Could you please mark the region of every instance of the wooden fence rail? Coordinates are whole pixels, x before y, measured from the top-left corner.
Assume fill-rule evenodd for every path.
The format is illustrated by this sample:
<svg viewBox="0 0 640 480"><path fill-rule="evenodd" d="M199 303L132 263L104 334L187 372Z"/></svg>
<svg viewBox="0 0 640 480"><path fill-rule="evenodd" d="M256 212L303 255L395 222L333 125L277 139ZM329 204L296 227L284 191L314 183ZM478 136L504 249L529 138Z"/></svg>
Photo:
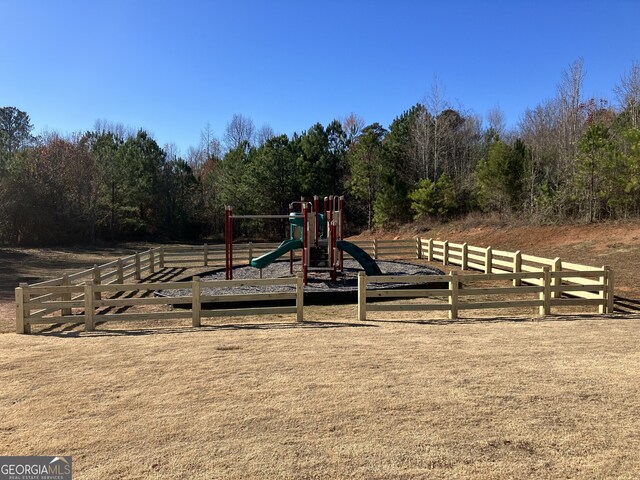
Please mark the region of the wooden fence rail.
<svg viewBox="0 0 640 480"><path fill-rule="evenodd" d="M613 273L609 266L598 267L582 265L563 261L559 258L550 259L524 254L519 251L513 252L492 249L492 247L480 247L444 241L417 238L418 257L434 261L439 261L446 265L460 266L464 270L477 270L486 274L495 273L502 273L539 272L545 267L549 267L551 272L563 272L563 275L552 275L552 287L559 287L552 290L553 299L558 299L564 294L574 297L590 300L600 299L601 293L590 291L587 287L600 285L606 276L611 299L604 308L599 308L600 313L613 313L613 307L609 308L609 304L613 301ZM524 279L513 278L513 286L519 286L523 284L542 286L542 280L538 278ZM598 271L598 275L586 273ZM581 285L586 288L572 288ZM558 288L564 286L568 288Z"/></svg>
<svg viewBox="0 0 640 480"><path fill-rule="evenodd" d="M376 311L447 311L449 319L458 319L460 310L470 310L511 308L528 308L537 307L541 316L550 315L552 307L579 306L591 305L598 306L602 313L613 310L612 278L610 270L582 271L585 276L601 279L587 288L595 296L589 299L581 298L562 298L553 293L574 292L585 287L577 286L553 285L554 279L567 279L576 274L569 272L551 272L548 265L537 272L498 273L484 274L463 274L453 271L447 275L401 276L368 276L359 271L358 280L358 300L357 319L363 321L367 319L367 312ZM447 289L404 289L392 290L368 289L368 285L375 284L382 285L392 283L436 283L443 282L449 284ZM427 298L432 301L425 303L388 303L384 304L368 303L368 299L390 299L399 298ZM510 286L472 287L467 286L479 282L489 281L506 283ZM536 283L530 286L513 286L514 281ZM497 295L508 298L495 300L485 298ZM533 296L533 298L509 298L513 296ZM478 301L471 301L475 297L485 297Z"/></svg>
<svg viewBox="0 0 640 480"><path fill-rule="evenodd" d="M32 324L55 324L84 323L85 331L93 331L97 322L155 320L191 318L193 327L200 326L202 318L232 316L294 314L299 322L303 321L304 287L302 274L295 277L278 279L260 279L229 281L202 281L197 275L189 282L157 282L126 284L111 283L96 285L91 279L82 285L42 286L23 286L16 288L16 333L30 333ZM228 288L248 286L266 286L281 285L292 287L291 291L274 293L206 295L206 288ZM243 304L268 300L290 301L295 305L278 307L271 306L238 308L203 309L203 304L213 304L221 302L231 302ZM120 312L123 308L149 305L165 306L168 310L149 312L132 312L110 313L115 306ZM156 291L170 289L188 290L190 294L174 297L144 296ZM174 310L173 305L191 306L191 309ZM132 293L143 295L129 298L123 295ZM60 310L59 315L46 315ZM61 296L65 296L67 300L57 300Z"/></svg>

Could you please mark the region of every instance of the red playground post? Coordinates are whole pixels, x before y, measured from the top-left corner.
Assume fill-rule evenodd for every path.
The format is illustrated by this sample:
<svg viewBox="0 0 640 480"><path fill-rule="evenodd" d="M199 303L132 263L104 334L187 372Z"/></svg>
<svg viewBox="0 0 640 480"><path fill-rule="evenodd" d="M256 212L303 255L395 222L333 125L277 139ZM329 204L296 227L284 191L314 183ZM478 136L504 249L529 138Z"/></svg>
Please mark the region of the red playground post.
<svg viewBox="0 0 640 480"><path fill-rule="evenodd" d="M225 263L226 280L233 280L233 219L232 212L233 208L230 206L226 206L225 209Z"/></svg>

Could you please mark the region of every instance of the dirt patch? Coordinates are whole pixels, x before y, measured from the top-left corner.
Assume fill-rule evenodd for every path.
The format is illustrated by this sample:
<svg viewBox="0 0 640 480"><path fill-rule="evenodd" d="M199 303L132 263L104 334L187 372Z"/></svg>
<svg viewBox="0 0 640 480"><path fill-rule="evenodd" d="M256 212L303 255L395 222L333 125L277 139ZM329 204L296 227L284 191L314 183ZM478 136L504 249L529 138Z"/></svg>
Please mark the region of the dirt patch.
<svg viewBox="0 0 640 480"><path fill-rule="evenodd" d="M130 244L117 247L105 248L78 247L70 248L0 248L0 301L14 298L14 290L21 282L34 283L58 277L65 273L70 274L89 268L96 264L103 264L120 257L128 255L148 248L141 244Z"/></svg>

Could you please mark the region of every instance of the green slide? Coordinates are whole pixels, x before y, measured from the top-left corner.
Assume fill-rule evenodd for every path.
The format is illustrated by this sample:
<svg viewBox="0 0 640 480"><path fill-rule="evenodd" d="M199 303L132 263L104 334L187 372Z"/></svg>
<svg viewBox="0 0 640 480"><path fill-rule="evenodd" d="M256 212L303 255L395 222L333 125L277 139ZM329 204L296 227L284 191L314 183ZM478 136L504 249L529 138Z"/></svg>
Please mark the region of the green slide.
<svg viewBox="0 0 640 480"><path fill-rule="evenodd" d="M357 261L363 267L366 274L369 275L383 275L379 267L373 258L362 249L351 242L341 240L336 243L337 248L347 253Z"/></svg>
<svg viewBox="0 0 640 480"><path fill-rule="evenodd" d="M261 269L264 268L273 262L278 258L288 252L295 249L301 249L303 245L301 240L294 240L290 239L284 241L275 249L262 255L259 257L252 259L250 263L252 267Z"/></svg>

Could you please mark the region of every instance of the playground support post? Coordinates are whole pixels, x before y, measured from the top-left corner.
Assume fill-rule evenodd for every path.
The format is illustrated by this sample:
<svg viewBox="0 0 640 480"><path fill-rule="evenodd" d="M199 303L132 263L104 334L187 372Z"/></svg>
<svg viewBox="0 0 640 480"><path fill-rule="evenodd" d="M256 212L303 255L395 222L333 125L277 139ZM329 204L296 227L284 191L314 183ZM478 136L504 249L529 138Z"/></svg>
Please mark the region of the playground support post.
<svg viewBox="0 0 640 480"><path fill-rule="evenodd" d="M338 234L339 236L339 240L343 240L343 219L345 207L345 201L344 196L339 196L339 230ZM339 252L339 269L342 273L343 269L343 252L341 249Z"/></svg>
<svg viewBox="0 0 640 480"><path fill-rule="evenodd" d="M293 250L292 249L289 253L289 259L290 273L292 276L293 272L294 254ZM290 230L290 237L293 238L295 237L295 226L291 227L290 225L291 232ZM292 202L289 206L289 215L291 216L292 213L294 213L294 206Z"/></svg>
<svg viewBox="0 0 640 480"><path fill-rule="evenodd" d="M319 199L318 195L313 197L314 221L315 219L314 226L314 245L316 246L318 245L319 235Z"/></svg>
<svg viewBox="0 0 640 480"><path fill-rule="evenodd" d="M308 219L308 205L305 203L302 204L303 220L303 253L302 257L303 269L303 281L306 286L308 279L309 250L308 249L310 244L308 226L309 226Z"/></svg>
<svg viewBox="0 0 640 480"><path fill-rule="evenodd" d="M336 262L336 258L335 256L337 248L336 235L336 221L331 221L329 230L330 232L330 241L328 246L329 250L329 256L331 269L331 273L330 271L332 281L336 281L336 270L335 266Z"/></svg>
<svg viewBox="0 0 640 480"><path fill-rule="evenodd" d="M233 225L232 206L226 206L225 209L225 264L226 280L233 280L233 253L232 249L233 235Z"/></svg>

